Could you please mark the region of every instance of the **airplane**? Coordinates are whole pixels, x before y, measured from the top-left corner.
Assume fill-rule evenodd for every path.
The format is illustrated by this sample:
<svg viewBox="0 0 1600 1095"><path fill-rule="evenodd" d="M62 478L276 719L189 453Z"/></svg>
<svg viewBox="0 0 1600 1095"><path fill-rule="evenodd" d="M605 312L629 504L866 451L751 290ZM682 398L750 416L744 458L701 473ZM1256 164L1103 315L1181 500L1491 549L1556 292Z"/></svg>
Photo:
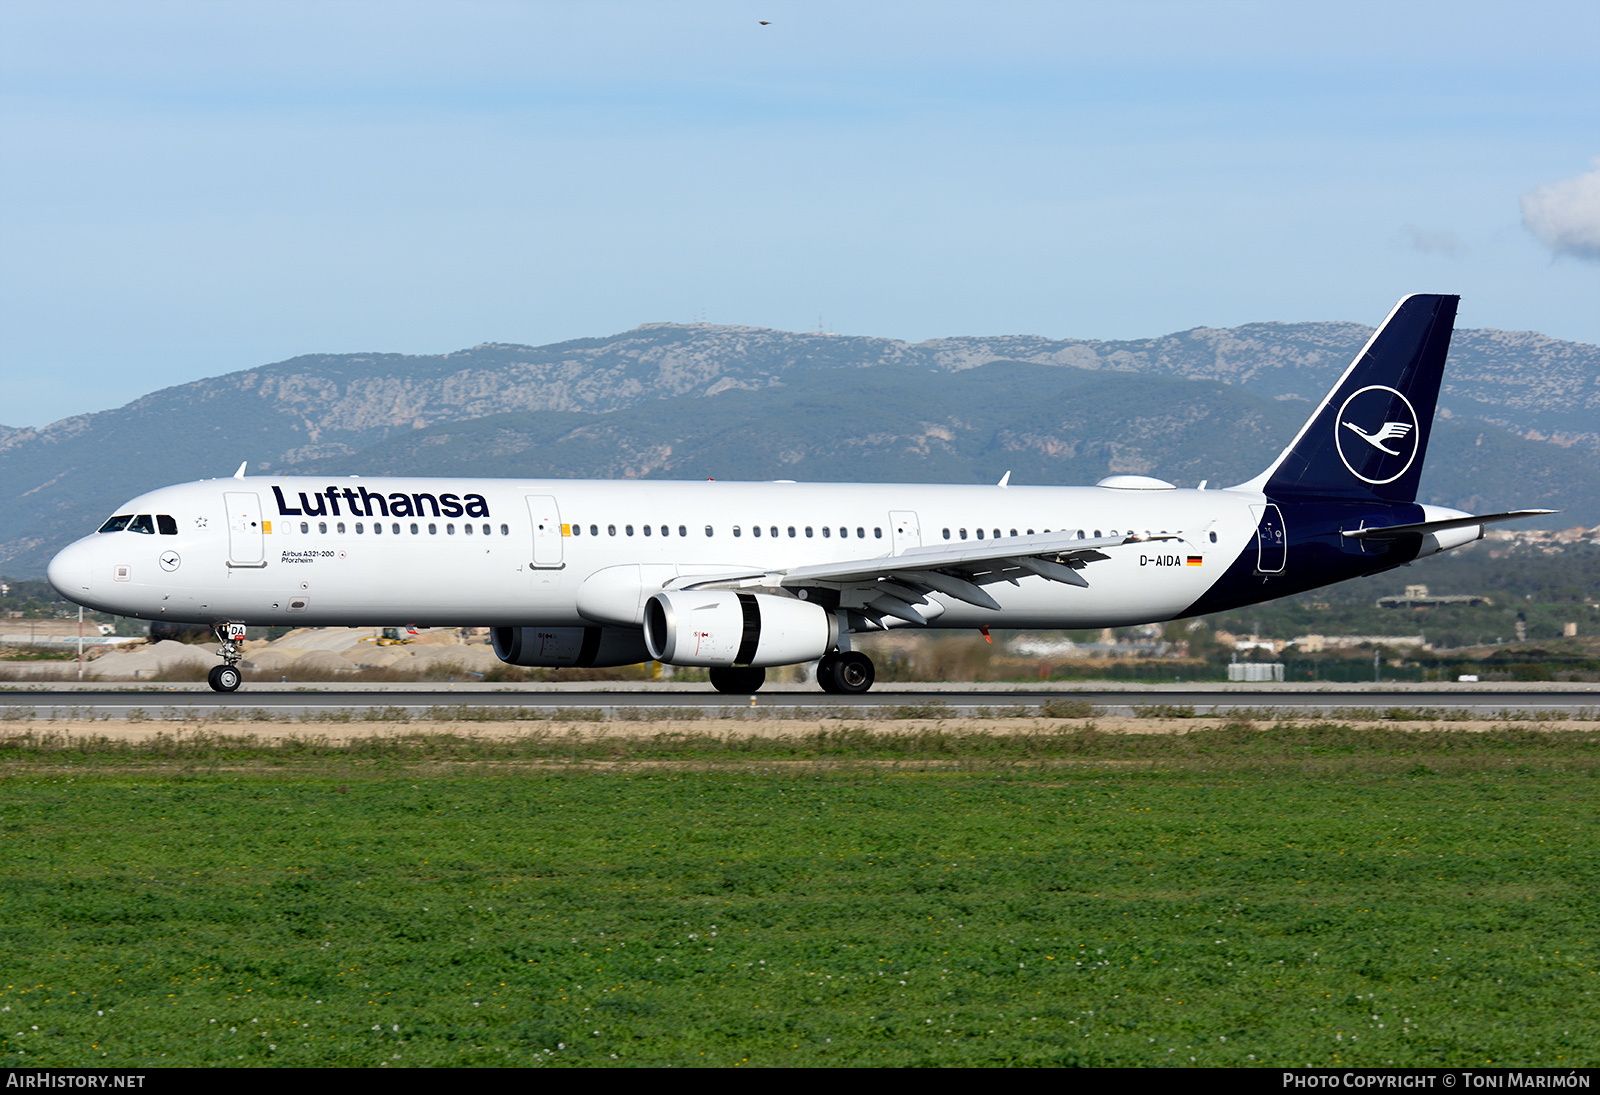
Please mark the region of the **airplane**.
<svg viewBox="0 0 1600 1095"><path fill-rule="evenodd" d="M850 637L891 628L1104 628L1201 616L1383 571L1475 541L1489 523L1555 512L1529 509L1481 515L1416 502L1417 490L1459 297L1418 294L1401 299L1273 464L1245 483L1221 489L1186 489L1143 475L1112 475L1089 487L963 485L760 483L251 476L170 486L141 495L52 559L47 577L62 596L92 609L154 621L209 625L221 643L209 685L225 693L240 687L241 642L250 626L490 627L493 652L508 664L529 667L617 667L653 659L672 666L709 668L712 686L725 694L754 692L772 666L815 662L823 691L854 695L871 689L876 668Z"/></svg>

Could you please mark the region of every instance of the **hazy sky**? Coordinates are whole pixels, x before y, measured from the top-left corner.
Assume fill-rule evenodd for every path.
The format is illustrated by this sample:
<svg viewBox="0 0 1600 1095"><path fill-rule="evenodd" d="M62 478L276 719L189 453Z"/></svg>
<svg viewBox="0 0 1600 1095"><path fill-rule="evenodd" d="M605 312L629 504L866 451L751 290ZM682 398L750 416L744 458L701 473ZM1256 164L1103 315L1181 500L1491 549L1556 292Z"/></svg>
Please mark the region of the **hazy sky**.
<svg viewBox="0 0 1600 1095"><path fill-rule="evenodd" d="M20 427L117 405L157 388L314 351L442 352L488 341L539 343L614 333L648 321L709 321L905 338L1007 333L1118 339L1260 320L1379 320L1404 292L1461 292L1460 326L1537 330L1560 338L1600 341L1600 3L1496 3L890 3L754 0L720 3L91 2L6 0L0 7L0 423Z"/></svg>

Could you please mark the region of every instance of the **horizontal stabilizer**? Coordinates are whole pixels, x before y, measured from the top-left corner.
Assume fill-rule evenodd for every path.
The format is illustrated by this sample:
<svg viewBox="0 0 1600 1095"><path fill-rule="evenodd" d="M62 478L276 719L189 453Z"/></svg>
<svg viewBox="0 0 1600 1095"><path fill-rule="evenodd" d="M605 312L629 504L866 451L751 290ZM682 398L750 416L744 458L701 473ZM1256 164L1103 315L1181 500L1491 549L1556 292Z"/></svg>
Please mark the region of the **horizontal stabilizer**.
<svg viewBox="0 0 1600 1095"><path fill-rule="evenodd" d="M1547 515L1560 511L1544 509L1530 509L1493 514L1472 516L1399 525L1342 531L1344 537L1360 540L1391 540L1413 535L1422 535L1457 528L1462 528L1528 517Z"/></svg>

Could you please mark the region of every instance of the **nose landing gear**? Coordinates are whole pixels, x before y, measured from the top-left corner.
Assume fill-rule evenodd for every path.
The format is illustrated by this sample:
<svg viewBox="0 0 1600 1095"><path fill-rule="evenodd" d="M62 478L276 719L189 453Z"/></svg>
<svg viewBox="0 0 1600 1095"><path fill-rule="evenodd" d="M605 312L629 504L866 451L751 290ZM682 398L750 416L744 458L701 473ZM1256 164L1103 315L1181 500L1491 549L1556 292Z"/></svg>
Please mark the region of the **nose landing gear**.
<svg viewBox="0 0 1600 1095"><path fill-rule="evenodd" d="M863 694L871 688L875 680L875 666L867 655L858 651L828 653L817 664L817 682L824 691L833 694Z"/></svg>
<svg viewBox="0 0 1600 1095"><path fill-rule="evenodd" d="M242 654L241 643L245 637L246 629L244 624L230 622L213 626L213 631L220 644L218 653L225 663L213 668L208 674L208 685L217 692L235 692L242 684L242 674L238 667Z"/></svg>

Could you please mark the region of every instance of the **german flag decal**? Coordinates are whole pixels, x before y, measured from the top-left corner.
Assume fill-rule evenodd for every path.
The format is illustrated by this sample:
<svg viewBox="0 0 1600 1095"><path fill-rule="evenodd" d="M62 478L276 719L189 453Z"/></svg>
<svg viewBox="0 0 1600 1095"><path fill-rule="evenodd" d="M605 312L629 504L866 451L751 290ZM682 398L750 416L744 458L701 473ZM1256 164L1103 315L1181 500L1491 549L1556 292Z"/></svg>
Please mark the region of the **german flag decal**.
<svg viewBox="0 0 1600 1095"><path fill-rule="evenodd" d="M1197 567L1202 565L1202 557L1197 555L1187 556L1187 565L1193 567Z"/></svg>

